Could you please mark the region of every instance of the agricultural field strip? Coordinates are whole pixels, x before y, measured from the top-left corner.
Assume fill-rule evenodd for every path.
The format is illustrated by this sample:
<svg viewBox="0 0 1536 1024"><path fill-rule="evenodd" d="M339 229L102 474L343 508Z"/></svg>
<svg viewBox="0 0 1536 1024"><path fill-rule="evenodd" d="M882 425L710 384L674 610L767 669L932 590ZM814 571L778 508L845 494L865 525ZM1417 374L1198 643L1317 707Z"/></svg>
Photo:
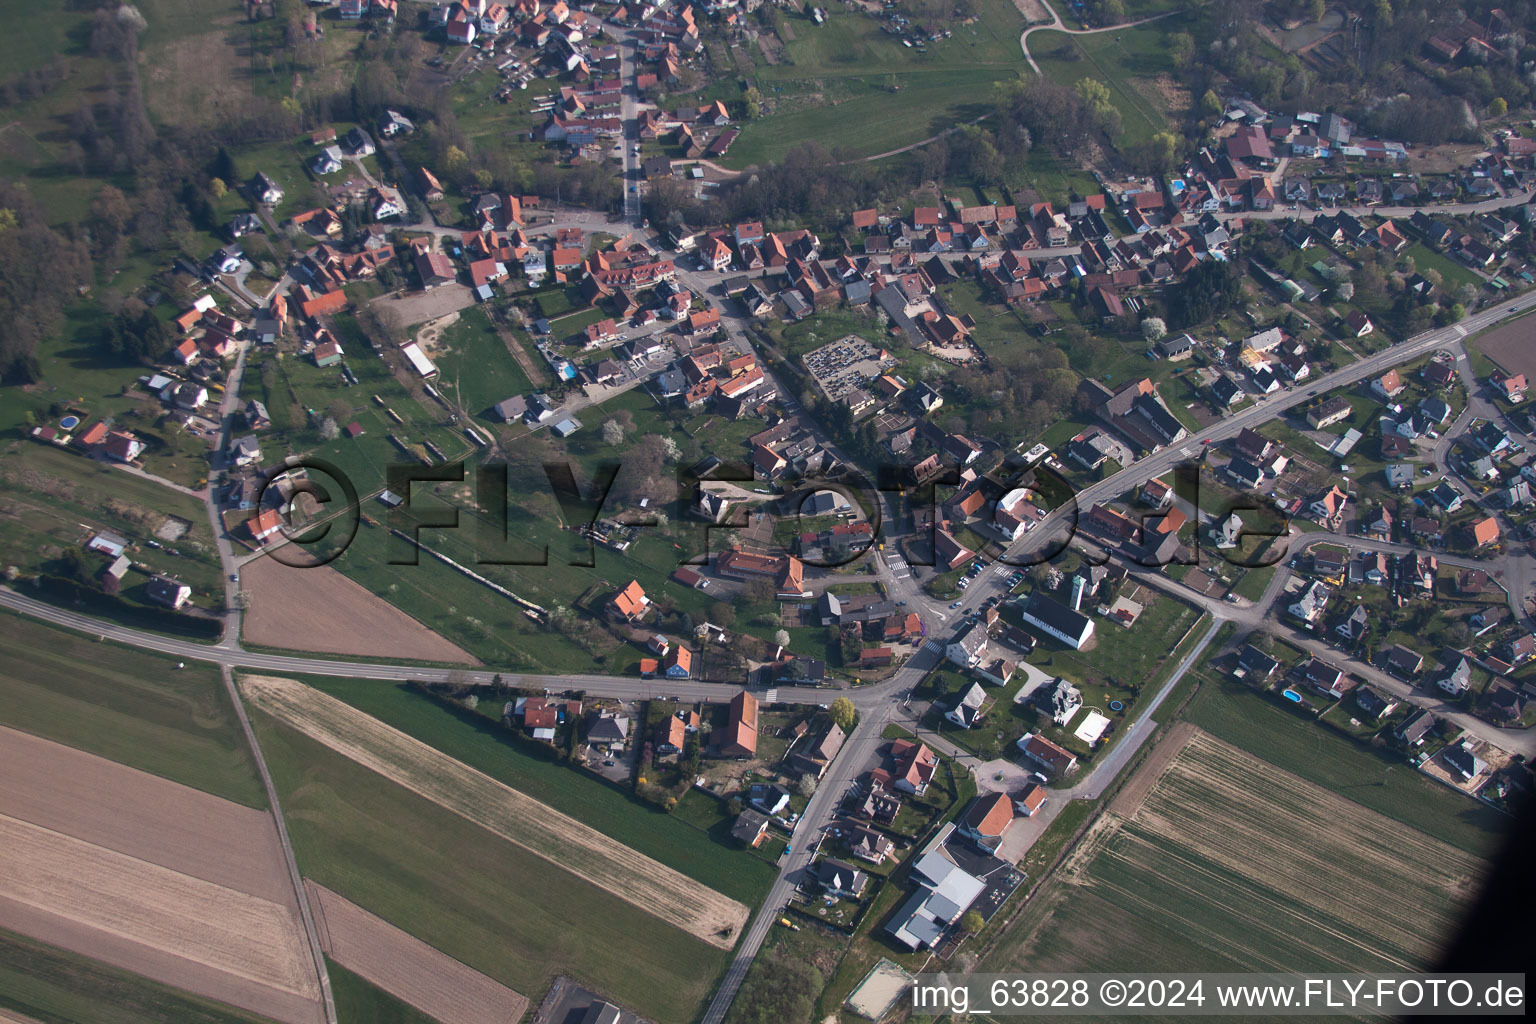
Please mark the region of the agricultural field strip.
<svg viewBox="0 0 1536 1024"><path fill-rule="evenodd" d="M529 999L403 931L325 887L306 879L305 884L320 927L323 948L333 960L399 999L441 1021L457 1024L498 1024L523 1018Z"/></svg>
<svg viewBox="0 0 1536 1024"><path fill-rule="evenodd" d="M525 795L342 702L292 679L242 675L241 692L256 706L279 721L398 784L718 948L731 949L750 912L746 906Z"/></svg>
<svg viewBox="0 0 1536 1024"><path fill-rule="evenodd" d="M283 903L292 897L277 838L268 814L62 744L0 725L0 813L10 817L265 900Z"/></svg>
<svg viewBox="0 0 1536 1024"><path fill-rule="evenodd" d="M299 943L290 940L298 926L293 914L281 905L5 815L0 815L0 899L115 937L130 939L134 944L262 986L318 1002L318 983Z"/></svg>
<svg viewBox="0 0 1536 1024"><path fill-rule="evenodd" d="M258 558L244 564L241 583L250 599L241 621L244 640L268 647L334 654L478 664L469 654L400 609L331 567L294 568L271 558ZM336 621L346 621L346 629L336 629Z"/></svg>
<svg viewBox="0 0 1536 1024"><path fill-rule="evenodd" d="M1210 892L1237 888L1262 907L1262 917L1277 934L1291 934L1290 926L1318 930L1336 945L1312 951L1344 969L1367 965L1382 969L1410 969L1432 960L1435 942L1453 930L1459 905L1473 890L1481 872L1481 861L1288 774L1202 733L1173 760L1139 810L1099 851L1106 862L1087 869L1095 884L1109 883L1122 903L1142 903L1150 913L1163 913L1170 909L1136 886L1115 885L1106 878L1116 866L1156 876L1194 901L1209 899ZM1293 841L1277 840L1277 816L1295 826ZM1246 951L1260 963L1269 960L1262 948ZM1419 898L1404 898L1411 889Z"/></svg>

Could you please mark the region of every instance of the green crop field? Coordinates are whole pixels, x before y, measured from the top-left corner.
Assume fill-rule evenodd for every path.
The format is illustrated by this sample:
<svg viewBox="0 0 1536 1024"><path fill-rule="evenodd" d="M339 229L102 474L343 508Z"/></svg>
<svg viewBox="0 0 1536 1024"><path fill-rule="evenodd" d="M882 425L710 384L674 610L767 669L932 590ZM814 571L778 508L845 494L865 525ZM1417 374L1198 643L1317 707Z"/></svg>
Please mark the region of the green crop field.
<svg viewBox="0 0 1536 1024"><path fill-rule="evenodd" d="M530 392L532 385L492 324L483 308L473 307L464 311L456 323L442 332L434 348L432 357L440 371L438 386L446 396L456 396L463 409L476 418L485 418L493 405L509 397Z"/></svg>
<svg viewBox="0 0 1536 1024"><path fill-rule="evenodd" d="M252 715L279 789L301 872L420 939L538 1002L556 973L569 975L654 1020L689 1020L695 1015L725 962L726 954L615 898L549 862L507 842L256 712Z"/></svg>
<svg viewBox="0 0 1536 1024"><path fill-rule="evenodd" d="M0 723L253 807L264 808L267 801L218 672L202 662L190 662L181 670L172 658L108 645L6 613L0 633Z"/></svg>
<svg viewBox="0 0 1536 1024"><path fill-rule="evenodd" d="M496 719L464 709L451 709L402 685L363 680L311 678L307 682L512 787L563 812L733 898L752 906L765 894L775 875L773 867L749 855L728 839L709 836L709 825L699 826L673 816L579 770L555 762L541 745L516 740ZM500 709L484 701L484 710L499 718Z"/></svg>
<svg viewBox="0 0 1536 1024"><path fill-rule="evenodd" d="M1064 878L1035 901L996 949L985 970L1082 971L1106 970L1301 971L1413 971L1429 967L1477 888L1485 862L1288 774L1221 741L1196 732L1151 788L1137 798L1127 789L1064 865Z"/></svg>
<svg viewBox="0 0 1536 1024"><path fill-rule="evenodd" d="M1394 753L1357 744L1239 684L1210 673L1186 711L1187 719L1210 733L1312 783L1348 797L1352 801L1457 848L1478 855L1490 855L1510 823L1504 816L1417 773Z"/></svg>
<svg viewBox="0 0 1536 1024"><path fill-rule="evenodd" d="M435 1024L434 1019L403 1002L328 958L326 964L336 1008L338 1024Z"/></svg>
<svg viewBox="0 0 1536 1024"><path fill-rule="evenodd" d="M261 1024L265 1018L163 985L119 969L7 931L0 931L0 1006L47 1024L161 1024L170 1020L182 1024Z"/></svg>

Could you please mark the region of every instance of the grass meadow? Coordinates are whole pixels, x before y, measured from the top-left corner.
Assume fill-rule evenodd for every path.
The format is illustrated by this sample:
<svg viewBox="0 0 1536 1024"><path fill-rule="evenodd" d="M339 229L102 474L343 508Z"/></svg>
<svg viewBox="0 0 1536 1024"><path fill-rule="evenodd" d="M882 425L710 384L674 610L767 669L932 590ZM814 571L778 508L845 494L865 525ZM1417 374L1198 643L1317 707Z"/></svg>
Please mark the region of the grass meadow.
<svg viewBox="0 0 1536 1024"><path fill-rule="evenodd" d="M190 662L180 670L175 659L101 643L6 613L0 622L0 724L68 745L251 807L266 808L265 795L218 672L203 662Z"/></svg>
<svg viewBox="0 0 1536 1024"><path fill-rule="evenodd" d="M434 1019L388 993L326 957L326 965L336 1009L338 1024L434 1024Z"/></svg>
<svg viewBox="0 0 1536 1024"><path fill-rule="evenodd" d="M1395 753L1357 744L1233 680L1209 671L1184 716L1205 731L1301 778L1458 849L1481 856L1490 855L1508 827L1508 818L1417 773Z"/></svg>

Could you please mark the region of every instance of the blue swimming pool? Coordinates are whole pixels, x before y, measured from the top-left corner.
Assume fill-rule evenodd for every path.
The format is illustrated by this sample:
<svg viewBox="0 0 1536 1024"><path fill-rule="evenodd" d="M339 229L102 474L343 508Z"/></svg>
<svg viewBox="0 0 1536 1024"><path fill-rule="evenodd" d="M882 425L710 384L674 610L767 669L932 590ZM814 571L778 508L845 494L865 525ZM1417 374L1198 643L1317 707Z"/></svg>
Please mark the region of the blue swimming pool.
<svg viewBox="0 0 1536 1024"><path fill-rule="evenodd" d="M59 422L59 425L62 429L69 430L79 425L80 421L79 417L72 414L64 416Z"/></svg>
<svg viewBox="0 0 1536 1024"><path fill-rule="evenodd" d="M1295 691L1290 689L1287 689L1282 692L1283 697L1288 700L1297 703L1301 703L1302 699L1301 695Z"/></svg>

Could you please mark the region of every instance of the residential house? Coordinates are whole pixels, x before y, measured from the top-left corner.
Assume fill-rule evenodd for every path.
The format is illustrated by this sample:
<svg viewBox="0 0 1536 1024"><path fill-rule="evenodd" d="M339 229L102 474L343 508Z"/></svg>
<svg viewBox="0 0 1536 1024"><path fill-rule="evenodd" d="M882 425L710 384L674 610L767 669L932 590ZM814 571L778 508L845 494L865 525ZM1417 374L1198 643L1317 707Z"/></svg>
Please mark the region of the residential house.
<svg viewBox="0 0 1536 1024"><path fill-rule="evenodd" d="M756 758L758 738L758 700L744 689L732 699L728 706L728 719L722 735L717 741L717 747L721 756L740 758Z"/></svg>
<svg viewBox="0 0 1536 1024"><path fill-rule="evenodd" d="M977 683L973 682L960 696L951 708L945 714L946 719L964 728L973 728L981 722L987 698L984 689Z"/></svg>
<svg viewBox="0 0 1536 1024"><path fill-rule="evenodd" d="M976 798L956 822L956 833L969 839L988 852L996 850L1015 819L1013 802L1006 792L993 792Z"/></svg>
<svg viewBox="0 0 1536 1024"><path fill-rule="evenodd" d="M1073 771L1078 766L1075 755L1037 733L1031 733L1018 741L1017 747L1027 759L1049 770L1054 777L1059 778Z"/></svg>

